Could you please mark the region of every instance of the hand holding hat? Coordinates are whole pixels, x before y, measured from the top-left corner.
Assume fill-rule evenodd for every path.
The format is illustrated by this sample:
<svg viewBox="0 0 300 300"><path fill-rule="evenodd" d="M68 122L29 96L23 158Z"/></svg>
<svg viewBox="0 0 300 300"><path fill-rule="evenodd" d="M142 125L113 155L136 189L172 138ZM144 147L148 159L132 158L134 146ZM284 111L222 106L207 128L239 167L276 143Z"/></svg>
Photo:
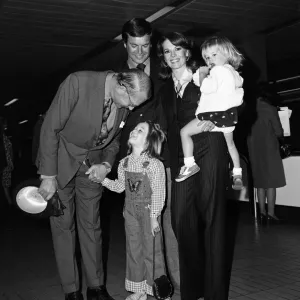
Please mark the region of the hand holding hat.
<svg viewBox="0 0 300 300"><path fill-rule="evenodd" d="M55 216L59 216L64 214L63 210L66 208L63 204L58 195L57 190L57 183L55 177L51 178L44 178L39 188L32 186L25 187L18 192L16 199L18 206L24 211L28 213L35 214L39 214L45 217Z"/></svg>
<svg viewBox="0 0 300 300"><path fill-rule="evenodd" d="M40 186L38 190L39 194L47 201L49 201L53 196L57 190L57 182L55 177L42 177L42 181Z"/></svg>

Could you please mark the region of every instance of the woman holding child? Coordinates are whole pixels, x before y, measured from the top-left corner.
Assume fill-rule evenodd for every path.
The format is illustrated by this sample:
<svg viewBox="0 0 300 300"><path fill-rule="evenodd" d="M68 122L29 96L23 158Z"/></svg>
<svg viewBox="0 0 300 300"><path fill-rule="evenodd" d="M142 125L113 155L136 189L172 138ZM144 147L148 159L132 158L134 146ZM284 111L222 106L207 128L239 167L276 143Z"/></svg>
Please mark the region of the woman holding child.
<svg viewBox="0 0 300 300"><path fill-rule="evenodd" d="M204 296L204 300L223 300L228 299L228 273L225 262L225 227L226 205L225 192L227 179L229 175L228 164L227 148L223 132L215 130L215 124L213 120L199 121L197 134L192 135L194 160L201 170L192 176L187 176L181 183L174 180L178 175L184 163L184 155L181 143L181 129L194 119L201 93L199 87L202 81L208 74L209 70L205 67L201 69L198 77L194 76L199 82L194 82L193 75L200 65L193 55L193 44L182 34L174 32L163 36L158 44L158 54L161 60L162 71L161 75L166 81L158 95L157 102L158 121L167 132L167 142L171 172L173 181L172 185L172 203L171 207L172 221L172 226L178 242L180 269L180 288L182 300L196 300ZM227 111L218 111L218 115L223 114L224 118L219 118L218 127L227 126L234 126L236 119L229 117ZM222 51L221 47L217 51Z"/></svg>

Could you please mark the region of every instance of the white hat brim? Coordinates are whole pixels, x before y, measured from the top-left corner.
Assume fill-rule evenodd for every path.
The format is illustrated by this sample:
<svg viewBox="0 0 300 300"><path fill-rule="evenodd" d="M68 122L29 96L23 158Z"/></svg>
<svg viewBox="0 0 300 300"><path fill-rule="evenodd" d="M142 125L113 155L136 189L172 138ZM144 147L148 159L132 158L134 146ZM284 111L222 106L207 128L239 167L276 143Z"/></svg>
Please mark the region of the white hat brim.
<svg viewBox="0 0 300 300"><path fill-rule="evenodd" d="M41 213L42 212L46 209L47 203L44 199L38 192L38 188L33 186L29 186L21 189L18 193L16 197L16 201L19 207L24 211L28 213L35 214Z"/></svg>

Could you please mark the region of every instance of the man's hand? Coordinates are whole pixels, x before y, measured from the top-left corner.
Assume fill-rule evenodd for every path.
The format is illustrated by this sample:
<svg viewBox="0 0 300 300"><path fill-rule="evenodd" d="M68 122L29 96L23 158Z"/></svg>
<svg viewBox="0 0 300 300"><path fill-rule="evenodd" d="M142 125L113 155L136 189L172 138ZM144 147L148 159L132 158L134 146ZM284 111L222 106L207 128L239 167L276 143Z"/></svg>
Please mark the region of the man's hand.
<svg viewBox="0 0 300 300"><path fill-rule="evenodd" d="M39 194L41 194L43 198L47 201L51 199L51 198L57 190L57 182L55 177L51 178L46 178L42 179L42 181L38 190Z"/></svg>
<svg viewBox="0 0 300 300"><path fill-rule="evenodd" d="M92 165L85 174L89 175L88 178L92 181L97 183L101 183L109 172L107 168L102 164L94 164L96 165Z"/></svg>
<svg viewBox="0 0 300 300"><path fill-rule="evenodd" d="M210 121L206 120L208 121L198 121L200 122L196 125L199 127L202 127L199 129L201 129L200 133L203 132L211 131L215 126L215 124Z"/></svg>
<svg viewBox="0 0 300 300"><path fill-rule="evenodd" d="M157 220L157 219L158 218L150 217L151 227L151 232L153 236L160 231L160 226Z"/></svg>

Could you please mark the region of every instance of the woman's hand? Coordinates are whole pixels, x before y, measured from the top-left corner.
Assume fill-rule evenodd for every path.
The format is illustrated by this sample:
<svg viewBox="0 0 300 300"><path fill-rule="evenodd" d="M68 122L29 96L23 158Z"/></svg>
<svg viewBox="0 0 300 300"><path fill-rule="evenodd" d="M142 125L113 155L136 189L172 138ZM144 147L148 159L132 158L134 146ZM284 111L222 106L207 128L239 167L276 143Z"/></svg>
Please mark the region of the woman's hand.
<svg viewBox="0 0 300 300"><path fill-rule="evenodd" d="M106 167L105 165L101 164L94 164L96 165L92 165L85 174L89 175L88 178L92 181L97 183L101 183L105 178L106 176L109 172Z"/></svg>
<svg viewBox="0 0 300 300"><path fill-rule="evenodd" d="M196 125L199 127L201 127L200 129L200 133L203 132L211 131L215 126L215 124L208 120L206 121L198 121L200 122Z"/></svg>
<svg viewBox="0 0 300 300"><path fill-rule="evenodd" d="M151 232L154 237L156 234L157 233L160 231L160 226L158 220L157 222L157 218L153 217L150 217L151 227Z"/></svg>

